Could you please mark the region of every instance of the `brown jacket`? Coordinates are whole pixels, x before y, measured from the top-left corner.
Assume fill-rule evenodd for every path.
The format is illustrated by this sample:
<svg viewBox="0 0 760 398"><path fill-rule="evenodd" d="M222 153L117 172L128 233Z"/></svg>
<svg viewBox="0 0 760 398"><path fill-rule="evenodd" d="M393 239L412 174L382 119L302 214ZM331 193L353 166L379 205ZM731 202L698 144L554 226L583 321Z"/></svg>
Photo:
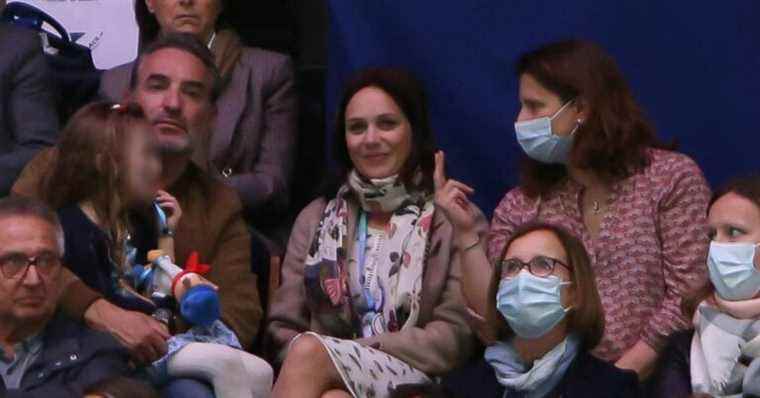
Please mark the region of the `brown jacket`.
<svg viewBox="0 0 760 398"><path fill-rule="evenodd" d="M461 289L459 256L458 249L453 246L452 226L441 212L435 212L430 239L431 250L424 270L420 314L418 326L398 332L394 332L359 340L362 344L371 345L379 342L381 350L432 376L444 374L467 359L470 355L473 341L471 331L466 320L464 300ZM322 216L326 201L318 198L303 210L296 221L291 235L282 269L282 284L275 294L271 307L267 331L282 359L292 337L304 331L312 331L323 334L329 333L324 326L309 314L306 301L303 274L306 255ZM348 236L354 236L358 208L355 202L350 202Z"/></svg>
<svg viewBox="0 0 760 398"><path fill-rule="evenodd" d="M245 47L217 104L217 116L208 154L199 157L210 161L214 173L229 175L228 181L238 192L246 208L256 210L262 207L282 211L287 208L296 145L298 104L294 83L294 74L291 60L287 56L253 47ZM135 63L129 63L103 72L99 93L102 98L114 101L121 101L128 90Z"/></svg>
<svg viewBox="0 0 760 398"><path fill-rule="evenodd" d="M184 264L192 251L199 252L201 262L212 265L207 278L218 286L222 313L222 320L235 331L245 349L250 347L257 332L263 313L257 288L256 275L251 272L251 236L241 214L242 209L237 193L224 184L212 179L191 162L185 172L168 191L176 197L183 211L183 215L175 233L175 252L178 265ZM51 148L41 152L26 167L12 189L13 194L31 197L40 197L40 182L49 169L57 150ZM77 279L77 285L67 289L62 300L68 313L83 314L87 307L98 295Z"/></svg>

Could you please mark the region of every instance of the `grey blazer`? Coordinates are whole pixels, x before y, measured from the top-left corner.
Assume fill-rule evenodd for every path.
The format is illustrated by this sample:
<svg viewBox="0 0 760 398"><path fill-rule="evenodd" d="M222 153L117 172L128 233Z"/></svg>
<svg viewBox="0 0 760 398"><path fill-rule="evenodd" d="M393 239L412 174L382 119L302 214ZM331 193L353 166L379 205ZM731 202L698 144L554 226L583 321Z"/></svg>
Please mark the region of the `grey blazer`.
<svg viewBox="0 0 760 398"><path fill-rule="evenodd" d="M48 66L43 54L40 38L33 31L0 22L0 197L8 195L11 187L26 163L42 148L54 145L58 131L58 121L54 101L54 85L49 73Z"/></svg>
<svg viewBox="0 0 760 398"><path fill-rule="evenodd" d="M287 209L296 145L298 103L294 83L294 74L291 60L287 56L257 48L246 47L232 73L231 78L217 102L218 113L208 153L213 173L223 178L238 191L245 207L258 213L264 208L269 212L279 213ZM114 101L122 100L128 90L134 66L132 62L107 71L103 74L99 93L102 98Z"/></svg>

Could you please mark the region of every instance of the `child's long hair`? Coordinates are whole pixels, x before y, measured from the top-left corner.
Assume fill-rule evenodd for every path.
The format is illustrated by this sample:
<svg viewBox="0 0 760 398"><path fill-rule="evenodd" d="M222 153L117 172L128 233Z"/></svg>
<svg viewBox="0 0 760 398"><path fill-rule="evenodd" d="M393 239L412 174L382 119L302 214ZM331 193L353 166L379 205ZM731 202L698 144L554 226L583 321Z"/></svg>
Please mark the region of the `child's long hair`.
<svg viewBox="0 0 760 398"><path fill-rule="evenodd" d="M102 102L97 102L85 106L74 115L63 129L50 173L41 180L42 199L55 209L75 205L83 201L91 202L101 226L111 239L110 246L114 261L121 266L123 262L122 253L122 245L127 234L128 224L124 189L126 174L123 166L125 149L130 135L139 134L149 134L150 127L140 107L134 104L124 105Z"/></svg>

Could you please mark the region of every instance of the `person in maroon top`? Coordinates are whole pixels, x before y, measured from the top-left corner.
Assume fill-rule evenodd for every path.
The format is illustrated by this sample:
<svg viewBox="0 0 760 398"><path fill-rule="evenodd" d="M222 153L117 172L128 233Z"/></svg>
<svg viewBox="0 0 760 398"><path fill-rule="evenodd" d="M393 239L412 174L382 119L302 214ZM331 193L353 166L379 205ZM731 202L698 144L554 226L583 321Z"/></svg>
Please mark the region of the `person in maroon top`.
<svg viewBox="0 0 760 398"><path fill-rule="evenodd" d="M671 150L659 140L634 99L615 61L598 46L584 41L572 40L549 44L521 56L517 63L521 107L515 126L517 140L528 156L522 165L520 185L508 192L495 211L489 234L481 237L473 231L480 212L467 198L474 190L459 182L446 179L443 173L443 153L438 154L438 203L455 227L458 244L463 251L463 290L475 320L486 311L486 293L493 262L517 227L527 222L541 221L561 226L580 238L590 254L605 314L605 334L593 354L622 368L636 371L642 380L648 376L668 335L689 325L679 308L683 294L707 280L704 264L708 242L705 216L711 192L698 166L689 157Z"/></svg>

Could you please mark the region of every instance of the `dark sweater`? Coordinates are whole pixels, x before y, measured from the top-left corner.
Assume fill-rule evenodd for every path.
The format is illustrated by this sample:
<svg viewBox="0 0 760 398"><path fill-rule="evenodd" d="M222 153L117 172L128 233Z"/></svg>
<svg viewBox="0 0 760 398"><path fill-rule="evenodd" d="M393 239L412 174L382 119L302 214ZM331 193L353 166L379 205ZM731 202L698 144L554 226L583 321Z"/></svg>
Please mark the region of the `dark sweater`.
<svg viewBox="0 0 760 398"><path fill-rule="evenodd" d="M622 370L585 352L581 352L571 364L563 378L557 386L546 398L632 398L640 396L638 378L634 372ZM483 359L475 365L479 376L472 383L478 387L472 389L477 391L477 397L488 397L501 398L504 394L505 388L497 382L493 368Z"/></svg>
<svg viewBox="0 0 760 398"><path fill-rule="evenodd" d="M109 301L125 309L143 312L148 314L152 313L155 308L151 305L137 298L121 294L116 288L112 274L114 266L111 261L108 236L83 213L79 206L69 206L58 211L65 237L65 254L63 263L87 285L101 294ZM144 264L147 257L147 250L155 247L155 235L138 220L133 224L132 239L138 250L137 261Z"/></svg>
<svg viewBox="0 0 760 398"><path fill-rule="evenodd" d="M651 378L651 390L649 396L656 398L684 398L692 396L692 390L690 372L690 356L691 344L694 333L693 329L674 333L669 338L668 343L660 356L658 366Z"/></svg>
<svg viewBox="0 0 760 398"><path fill-rule="evenodd" d="M42 351L23 376L20 390L7 390L0 377L0 397L15 398L77 398L82 397L83 390L92 384L109 378L126 374L130 372L128 365L129 353L110 335L92 330L57 313L45 327Z"/></svg>

